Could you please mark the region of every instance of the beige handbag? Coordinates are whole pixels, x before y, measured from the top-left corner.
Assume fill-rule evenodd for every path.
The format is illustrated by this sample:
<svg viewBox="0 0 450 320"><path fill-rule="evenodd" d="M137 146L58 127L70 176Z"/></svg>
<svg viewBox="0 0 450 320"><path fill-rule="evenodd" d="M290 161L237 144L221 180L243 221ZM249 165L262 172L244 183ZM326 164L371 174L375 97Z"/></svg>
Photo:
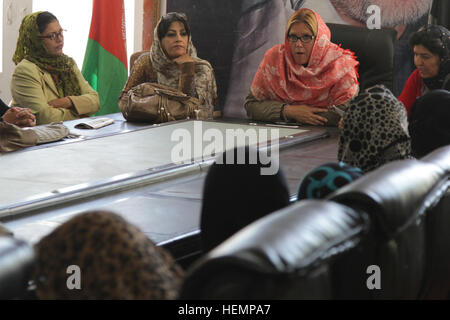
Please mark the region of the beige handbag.
<svg viewBox="0 0 450 320"><path fill-rule="evenodd" d="M154 123L161 123L191 118L195 119L195 110L199 110L199 99L187 95L179 91L166 86L155 83L146 82L134 87L121 97L119 101L119 107L127 121Z"/></svg>

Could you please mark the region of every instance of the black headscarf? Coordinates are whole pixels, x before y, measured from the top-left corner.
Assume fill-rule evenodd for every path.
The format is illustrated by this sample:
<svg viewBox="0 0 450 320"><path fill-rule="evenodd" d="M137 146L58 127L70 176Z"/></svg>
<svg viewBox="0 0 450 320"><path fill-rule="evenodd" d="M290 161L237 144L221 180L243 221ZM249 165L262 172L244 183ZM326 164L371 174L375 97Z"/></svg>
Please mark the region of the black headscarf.
<svg viewBox="0 0 450 320"><path fill-rule="evenodd" d="M411 110L408 127L411 138L411 144L413 155L419 158L440 147L450 144L450 92L446 90L433 90L416 100Z"/></svg>
<svg viewBox="0 0 450 320"><path fill-rule="evenodd" d="M201 216L201 232L203 251L207 252L250 223L289 204L289 191L281 168L275 175L261 175L261 168L270 166L262 165L258 155L257 164L249 164L248 157L250 149L245 149L246 158L245 164L236 164L237 149L234 149L234 164L226 164L226 153L223 154L223 164L214 163L207 174L203 192L203 202Z"/></svg>

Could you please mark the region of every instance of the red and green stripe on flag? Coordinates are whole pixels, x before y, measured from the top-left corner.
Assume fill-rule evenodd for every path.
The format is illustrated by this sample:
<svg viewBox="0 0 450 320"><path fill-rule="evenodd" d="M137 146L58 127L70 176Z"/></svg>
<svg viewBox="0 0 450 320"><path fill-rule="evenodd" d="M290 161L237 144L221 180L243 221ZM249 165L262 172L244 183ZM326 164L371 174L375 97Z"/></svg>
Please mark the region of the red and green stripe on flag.
<svg viewBox="0 0 450 320"><path fill-rule="evenodd" d="M127 80L128 75L127 68L126 36L124 4L123 0L93 0L93 11L89 37L84 60L82 71L83 76L89 83L93 89L99 93L101 109L96 115L101 115L119 112L118 103L119 96Z"/></svg>

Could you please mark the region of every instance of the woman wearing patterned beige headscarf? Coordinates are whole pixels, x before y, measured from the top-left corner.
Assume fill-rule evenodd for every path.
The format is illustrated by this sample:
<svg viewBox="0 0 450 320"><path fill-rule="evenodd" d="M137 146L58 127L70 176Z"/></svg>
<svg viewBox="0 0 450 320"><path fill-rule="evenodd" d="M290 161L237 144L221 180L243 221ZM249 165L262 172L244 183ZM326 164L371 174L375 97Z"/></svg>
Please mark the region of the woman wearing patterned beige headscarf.
<svg viewBox="0 0 450 320"><path fill-rule="evenodd" d="M39 241L36 247L35 277L37 297L41 299L109 299L129 300L140 299L176 299L183 277L183 272L166 250L157 246L141 231L116 214L100 211L93 211L76 216ZM79 279L72 277L78 273Z"/></svg>
<svg viewBox="0 0 450 320"><path fill-rule="evenodd" d="M196 50L192 42L190 31L186 15L179 13L173 12L165 15L161 18L154 32L153 42L150 51L139 58L134 65L130 76L125 86L121 96L137 85L147 82L152 82L168 86L178 90L190 96L199 98L201 104L215 105L217 101L217 89L213 69L210 63L197 57Z"/></svg>

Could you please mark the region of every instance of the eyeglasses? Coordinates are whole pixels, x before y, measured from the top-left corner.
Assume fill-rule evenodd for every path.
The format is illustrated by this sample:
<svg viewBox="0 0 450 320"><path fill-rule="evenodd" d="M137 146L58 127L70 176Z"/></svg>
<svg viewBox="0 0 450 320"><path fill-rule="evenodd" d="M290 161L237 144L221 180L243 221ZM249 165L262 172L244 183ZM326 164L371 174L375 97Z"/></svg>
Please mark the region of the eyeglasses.
<svg viewBox="0 0 450 320"><path fill-rule="evenodd" d="M55 41L59 38L63 38L64 36L64 34L63 33L67 31L67 30L64 30L64 29L59 32L55 32L48 34L50 35L44 36L40 36L41 39L49 39L53 41Z"/></svg>
<svg viewBox="0 0 450 320"><path fill-rule="evenodd" d="M287 37L290 43L297 43L298 39L299 40L303 43L310 43L315 37L316 36L308 35L303 35L299 37L293 34L292 35L288 35L288 37Z"/></svg>

